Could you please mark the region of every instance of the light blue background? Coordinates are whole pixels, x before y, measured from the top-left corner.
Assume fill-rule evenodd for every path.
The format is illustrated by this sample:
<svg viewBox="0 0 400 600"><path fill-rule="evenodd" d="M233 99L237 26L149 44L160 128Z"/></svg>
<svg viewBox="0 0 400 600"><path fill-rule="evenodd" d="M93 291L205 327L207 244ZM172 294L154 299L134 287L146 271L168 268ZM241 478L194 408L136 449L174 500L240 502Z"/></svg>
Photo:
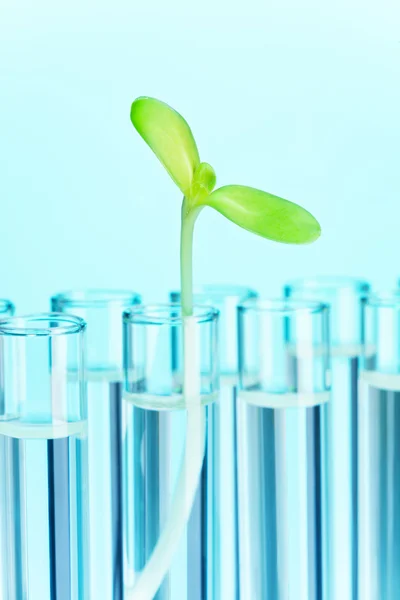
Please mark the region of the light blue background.
<svg viewBox="0 0 400 600"><path fill-rule="evenodd" d="M252 285L264 293L275 293L284 279L305 274L338 273L368 276L378 285L391 286L400 272L399 248L400 188L399 151L400 129L400 6L397 0L341 0L335 3L316 0L247 0L243 2L156 2L73 0L65 4L48 0L0 1L0 105L1 291L24 311L46 309L50 294L69 287L118 286L136 289L153 301L178 284L178 259L180 198L178 191L130 125L130 103L137 95L154 95L172 104L187 118L195 134L202 158L215 166L219 184L236 183L249 184L297 201L315 213L323 225L323 238L310 247L279 246L248 234L208 209L199 219L195 244L195 280L199 282L233 282Z"/></svg>

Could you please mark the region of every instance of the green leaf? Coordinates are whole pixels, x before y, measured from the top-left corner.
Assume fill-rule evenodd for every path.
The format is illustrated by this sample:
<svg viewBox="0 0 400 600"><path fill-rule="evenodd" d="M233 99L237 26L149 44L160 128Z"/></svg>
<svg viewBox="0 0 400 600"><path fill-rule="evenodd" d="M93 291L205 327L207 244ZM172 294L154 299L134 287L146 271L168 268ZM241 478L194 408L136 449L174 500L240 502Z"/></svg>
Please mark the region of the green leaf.
<svg viewBox="0 0 400 600"><path fill-rule="evenodd" d="M153 151L169 173L172 178L185 196L189 192L195 170L200 162L197 146L189 126L181 115L165 103L153 98L145 97L139 97L133 102L131 110L131 121L138 132Z"/></svg>
<svg viewBox="0 0 400 600"><path fill-rule="evenodd" d="M319 223L310 213L298 205L289 201L254 188L236 185L229 185L217 189L208 196L204 198L203 203L214 208L226 217L244 229L274 241L293 244L302 244L314 242L320 235L321 231Z"/></svg>

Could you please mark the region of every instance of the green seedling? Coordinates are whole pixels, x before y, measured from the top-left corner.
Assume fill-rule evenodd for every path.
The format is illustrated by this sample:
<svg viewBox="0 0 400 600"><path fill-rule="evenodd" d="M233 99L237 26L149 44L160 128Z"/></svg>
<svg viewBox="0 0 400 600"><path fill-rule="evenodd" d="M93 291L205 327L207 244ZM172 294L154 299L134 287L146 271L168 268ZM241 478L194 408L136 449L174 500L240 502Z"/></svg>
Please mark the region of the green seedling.
<svg viewBox="0 0 400 600"><path fill-rule="evenodd" d="M189 125L180 114L163 102L153 98L141 97L132 102L131 117L133 125L161 162L183 194L181 236L181 289L182 306L185 314L191 314L192 294L192 271L191 262L194 224L201 210L206 206L210 206L241 227L260 236L275 241L290 244L306 244L314 241L320 236L321 230L318 222L307 210L292 202L260 190L240 185L228 185L215 190L216 176L213 168L208 164L200 161L198 149Z"/></svg>
<svg viewBox="0 0 400 600"><path fill-rule="evenodd" d="M190 127L181 115L165 103L153 98L141 97L132 102L131 119L135 128L161 162L183 195L181 214L181 239L180 258L182 314L184 318L184 362L183 395L187 403L187 425L185 453L169 519L153 553L129 596L133 600L152 600L169 568L190 514L204 457L205 437L205 427L204 410L200 403L197 365L195 363L195 345L193 323L191 317L193 308L192 259L193 238L195 222L203 208L207 206L213 208L240 227L269 240L289 244L305 244L313 242L320 236L321 230L318 222L308 211L293 202L254 188L240 185L228 185L215 189L216 181L215 171L208 163L202 162ZM198 403L193 401L198 396Z"/></svg>

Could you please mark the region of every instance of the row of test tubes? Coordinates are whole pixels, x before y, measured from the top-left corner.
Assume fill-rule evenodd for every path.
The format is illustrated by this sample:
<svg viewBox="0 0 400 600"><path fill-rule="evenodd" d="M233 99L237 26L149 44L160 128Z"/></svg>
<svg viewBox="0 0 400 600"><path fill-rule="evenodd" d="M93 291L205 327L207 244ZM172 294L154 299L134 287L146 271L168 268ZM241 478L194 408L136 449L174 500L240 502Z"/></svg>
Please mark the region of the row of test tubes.
<svg viewBox="0 0 400 600"><path fill-rule="evenodd" d="M398 600L400 594L400 434L400 304L400 293L373 294L367 282L349 278L302 279L285 286L281 299L263 301L256 292L242 287L204 286L196 291L193 317L182 317L179 292L172 292L167 305L145 305L137 292L97 290L54 295L50 313L16 317L11 302L1 302L0 350L0 600L340 600ZM188 377L188 330L190 334L190 381Z"/></svg>

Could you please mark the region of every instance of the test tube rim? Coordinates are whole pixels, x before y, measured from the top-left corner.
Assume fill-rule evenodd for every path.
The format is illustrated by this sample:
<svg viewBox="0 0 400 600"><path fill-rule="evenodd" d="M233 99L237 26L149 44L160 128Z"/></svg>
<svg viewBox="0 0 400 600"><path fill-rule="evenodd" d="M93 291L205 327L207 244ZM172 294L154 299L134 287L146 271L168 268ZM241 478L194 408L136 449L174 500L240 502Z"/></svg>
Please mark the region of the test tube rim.
<svg viewBox="0 0 400 600"><path fill-rule="evenodd" d="M251 312L257 313L264 312L281 315L282 316L293 316L301 314L322 314L328 311L329 307L327 303L305 299L283 298L251 298L241 302L238 306L238 310L240 314Z"/></svg>
<svg viewBox="0 0 400 600"><path fill-rule="evenodd" d="M205 296L209 296L219 300L224 300L230 297L238 297L240 302L252 298L257 298L259 293L255 290L247 286L231 284L207 284L195 286L193 292L194 297ZM175 303L174 297L180 298L180 290L173 290L169 294L172 302Z"/></svg>
<svg viewBox="0 0 400 600"><path fill-rule="evenodd" d="M367 280L357 277L342 275L323 275L317 276L298 278L289 281L284 285L285 292L292 289L295 290L300 288L304 290L323 290L333 292L346 289L361 295L369 294L371 290L371 285Z"/></svg>
<svg viewBox="0 0 400 600"><path fill-rule="evenodd" d="M78 308L82 309L89 308L102 308L112 306L116 306L127 307L133 305L141 304L141 295L135 291L122 289L94 288L87 289L74 289L58 293L52 296L51 301L53 307L62 308Z"/></svg>
<svg viewBox="0 0 400 600"><path fill-rule="evenodd" d="M186 319L190 318L192 322L196 322L198 324L215 322L219 315L219 310L211 306L195 304L193 306L193 313L189 318L181 314L171 315L174 311L181 311L181 303L164 303L162 304L142 304L123 311L123 319L124 323L134 325L159 325L182 326Z"/></svg>
<svg viewBox="0 0 400 600"><path fill-rule="evenodd" d="M0 321L0 336L5 336L36 337L40 336L49 337L64 335L76 334L82 332L86 329L86 323L84 319L76 316L58 312L51 312L47 313L35 313L24 315L13 316ZM39 323L55 321L58 325L36 327L28 326L31 323Z"/></svg>

